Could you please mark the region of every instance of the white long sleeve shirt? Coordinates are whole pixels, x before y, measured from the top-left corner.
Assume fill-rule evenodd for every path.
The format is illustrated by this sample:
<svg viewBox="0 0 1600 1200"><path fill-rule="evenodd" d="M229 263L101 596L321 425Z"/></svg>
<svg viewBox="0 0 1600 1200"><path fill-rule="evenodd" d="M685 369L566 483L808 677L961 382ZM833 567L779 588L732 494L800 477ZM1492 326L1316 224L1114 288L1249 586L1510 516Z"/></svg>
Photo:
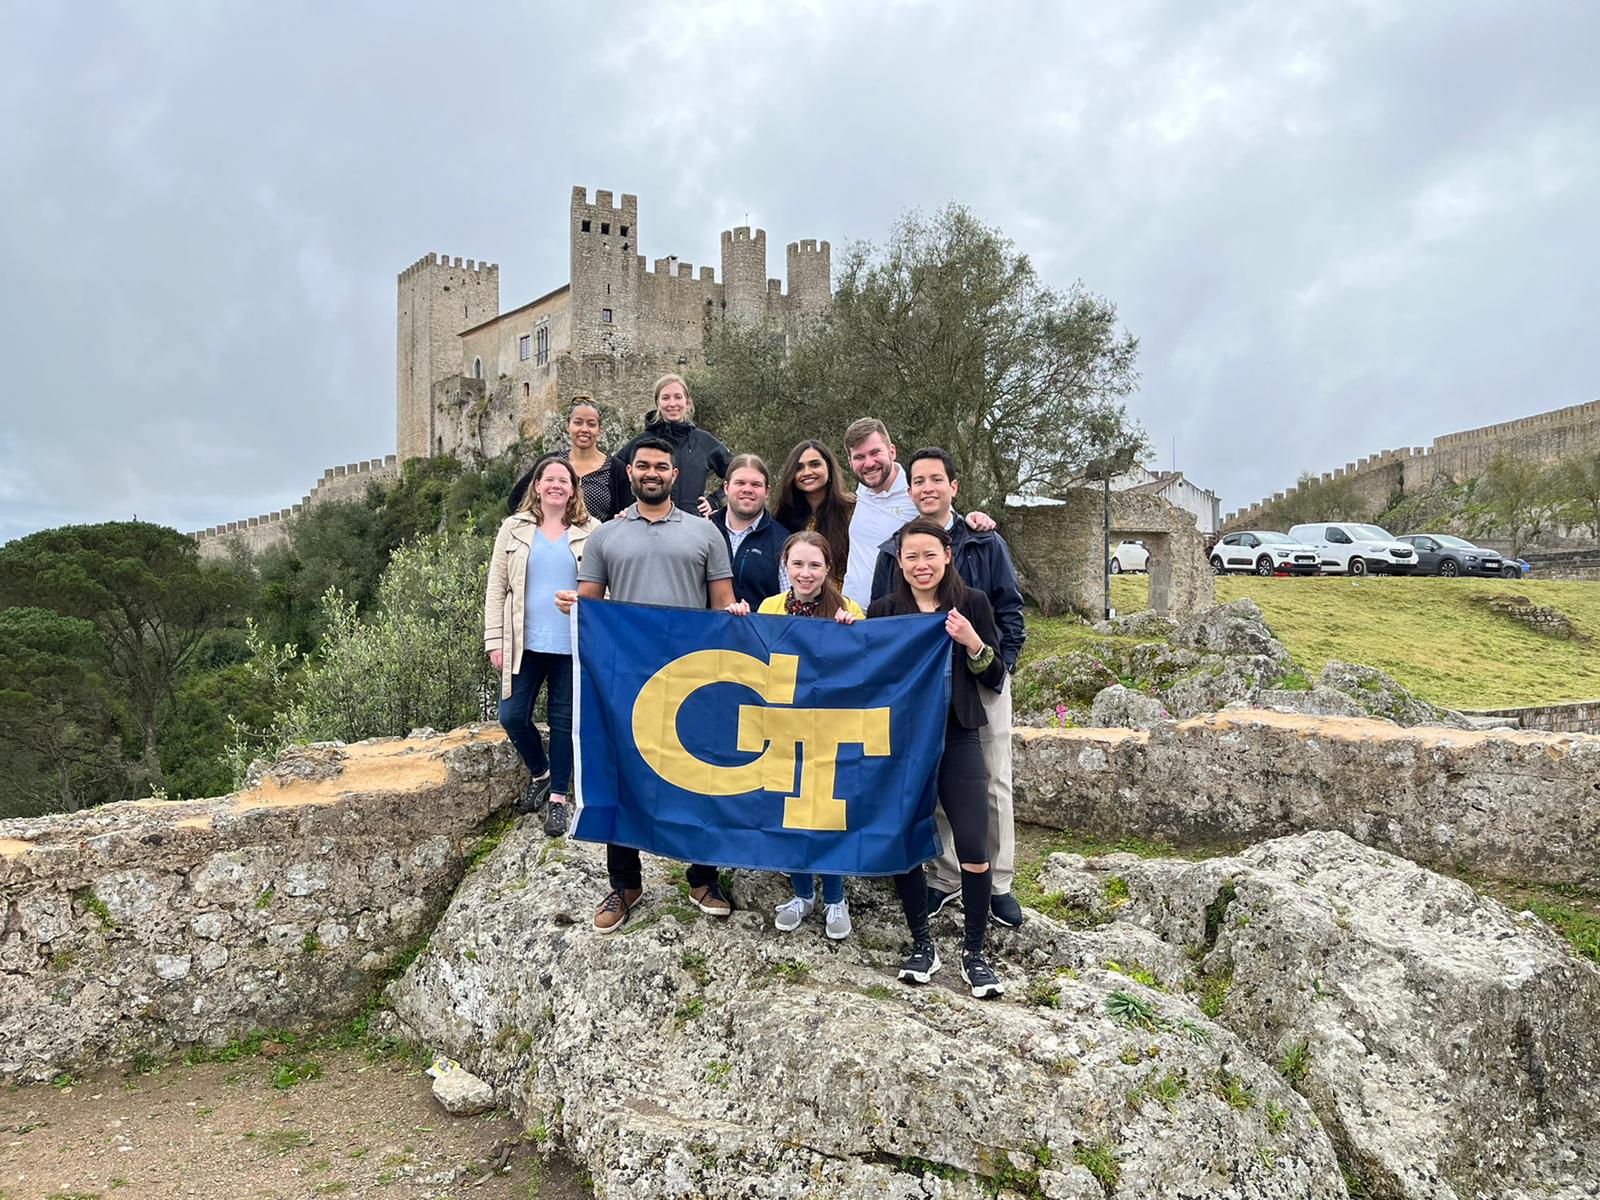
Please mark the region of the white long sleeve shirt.
<svg viewBox="0 0 1600 1200"><path fill-rule="evenodd" d="M890 485L881 492L874 492L859 484L857 489L855 506L849 530L850 552L842 591L865 611L870 603L873 578L880 544L895 534L905 523L919 515L909 496L905 472L895 463Z"/></svg>

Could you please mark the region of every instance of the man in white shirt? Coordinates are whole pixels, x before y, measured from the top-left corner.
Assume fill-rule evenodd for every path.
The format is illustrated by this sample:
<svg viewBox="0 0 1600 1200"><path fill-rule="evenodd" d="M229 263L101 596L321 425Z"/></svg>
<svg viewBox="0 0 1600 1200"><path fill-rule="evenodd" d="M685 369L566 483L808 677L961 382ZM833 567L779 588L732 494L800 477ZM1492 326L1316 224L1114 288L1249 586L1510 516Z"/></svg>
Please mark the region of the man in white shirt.
<svg viewBox="0 0 1600 1200"><path fill-rule="evenodd" d="M853 422L845 431L844 440L849 464L859 483L849 530L850 548L843 593L864 609L870 604L872 583L879 545L919 514L908 493L905 475L896 462L896 450L882 421L866 416Z"/></svg>

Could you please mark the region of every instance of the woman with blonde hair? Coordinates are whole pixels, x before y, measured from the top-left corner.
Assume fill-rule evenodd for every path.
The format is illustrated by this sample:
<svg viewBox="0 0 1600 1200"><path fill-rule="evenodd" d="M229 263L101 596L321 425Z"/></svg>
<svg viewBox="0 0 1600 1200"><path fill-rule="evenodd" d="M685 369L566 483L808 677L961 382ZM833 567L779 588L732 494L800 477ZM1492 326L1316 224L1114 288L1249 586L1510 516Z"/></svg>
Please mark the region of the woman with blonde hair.
<svg viewBox="0 0 1600 1200"><path fill-rule="evenodd" d="M564 836L569 825L567 799L573 767L572 719L573 663L569 620L555 607L555 592L577 588L577 571L586 539L599 525L586 510L576 469L559 455L546 455L535 464L521 507L501 524L489 561L484 612L484 646L501 677L500 721L531 775L518 808L519 813L535 812L550 800L544 826L547 836ZM550 739L548 754L531 717L539 691L545 690Z"/></svg>
<svg viewBox="0 0 1600 1200"><path fill-rule="evenodd" d="M646 438L660 438L672 445L678 476L671 496L674 506L707 518L722 504L721 488L714 494L707 496L708 481L713 474L720 480L726 480L732 453L719 439L695 425L693 401L683 377L668 373L654 385L654 408L646 414L644 431L614 455L625 468L631 461L635 444Z"/></svg>
<svg viewBox="0 0 1600 1200"><path fill-rule="evenodd" d="M757 611L762 614L822 618L848 624L864 617L859 605L842 594L833 573L833 551L827 539L815 531L794 532L784 543L781 560L788 579L788 589L761 602ZM782 932L793 932L815 909L815 879L811 872L790 874L793 897L776 907L775 927ZM829 939L838 940L848 937L853 930L844 892L843 875L821 875L824 907L824 932ZM726 609L734 615L749 615L749 604L739 600Z"/></svg>

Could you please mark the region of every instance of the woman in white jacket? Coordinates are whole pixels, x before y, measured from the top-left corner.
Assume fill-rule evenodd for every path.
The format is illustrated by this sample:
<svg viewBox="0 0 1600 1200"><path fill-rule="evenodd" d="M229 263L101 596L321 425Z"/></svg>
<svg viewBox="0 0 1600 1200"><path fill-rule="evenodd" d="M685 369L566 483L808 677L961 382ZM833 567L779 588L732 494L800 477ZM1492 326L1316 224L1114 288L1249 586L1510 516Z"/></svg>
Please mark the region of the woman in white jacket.
<svg viewBox="0 0 1600 1200"><path fill-rule="evenodd" d="M490 559L485 602L485 647L502 680L498 719L532 775L517 812L535 812L549 799L544 831L550 836L562 836L568 829L568 798L574 757L572 738L573 665L569 619L554 607L555 592L577 588L577 569L587 537L598 525L587 512L575 472L565 459L549 454L536 463L520 508L501 524ZM531 717L540 689L546 690L550 745L548 754Z"/></svg>

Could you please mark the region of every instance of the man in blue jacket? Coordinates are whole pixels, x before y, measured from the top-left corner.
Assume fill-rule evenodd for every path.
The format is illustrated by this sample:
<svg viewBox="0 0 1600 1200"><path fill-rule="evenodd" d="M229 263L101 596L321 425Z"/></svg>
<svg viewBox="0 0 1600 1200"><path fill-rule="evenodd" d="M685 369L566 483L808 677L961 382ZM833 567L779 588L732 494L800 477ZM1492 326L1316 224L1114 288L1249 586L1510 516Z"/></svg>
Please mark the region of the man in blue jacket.
<svg viewBox="0 0 1600 1200"><path fill-rule="evenodd" d="M765 510L770 488L770 472L763 460L754 454L740 454L729 462L725 485L727 505L710 517L728 543L733 573L732 582L736 599L747 602L753 612L766 599L781 592L780 575L782 548L790 533Z"/></svg>
<svg viewBox="0 0 1600 1200"><path fill-rule="evenodd" d="M909 495L920 515L937 521L951 533L953 562L963 582L989 597L1000 633L1000 655L1008 675L999 695L981 689L987 722L980 732L989 789L989 844L993 873L991 915L1001 924L1016 928L1022 921L1022 909L1012 893L1015 862L1012 778L1010 679L1026 637L1022 597L1007 544L997 532L974 532L953 510L958 487L955 460L941 448L924 448L913 453L906 467ZM936 811L944 853L929 866L929 915L961 896L959 866L942 808ZM880 544L872 585L872 600L888 594L898 573L898 533Z"/></svg>

